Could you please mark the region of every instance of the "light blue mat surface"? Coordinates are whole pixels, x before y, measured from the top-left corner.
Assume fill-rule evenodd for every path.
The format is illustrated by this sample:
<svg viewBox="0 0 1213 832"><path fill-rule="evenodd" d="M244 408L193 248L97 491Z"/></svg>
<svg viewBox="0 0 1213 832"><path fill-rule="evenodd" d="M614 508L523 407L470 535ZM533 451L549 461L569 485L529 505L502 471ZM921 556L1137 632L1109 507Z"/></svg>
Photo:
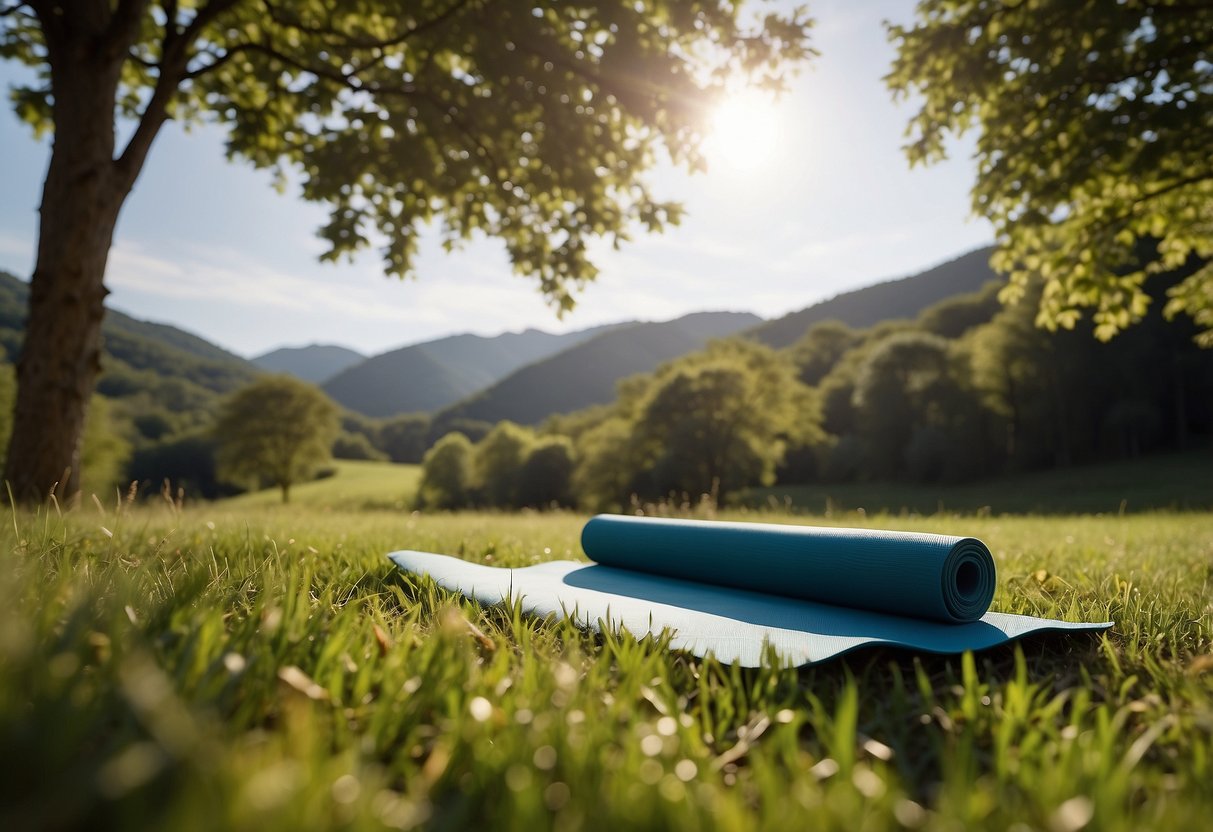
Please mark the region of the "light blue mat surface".
<svg viewBox="0 0 1213 832"><path fill-rule="evenodd" d="M989 648L1032 633L1053 630L1098 630L1111 623L1072 623L987 611L995 580L993 560L984 545L973 539L862 530L664 520L602 516L591 519L583 533L583 547L596 564L556 561L518 569L483 566L447 556L415 551L396 551L388 556L404 571L431 577L439 586L491 605L517 599L529 614L565 616L584 626L623 628L638 637L672 630L671 646L701 656L712 654L723 662L751 667L761 665L768 644L781 662L800 665L822 661L866 645L889 645L936 653L952 653Z"/></svg>

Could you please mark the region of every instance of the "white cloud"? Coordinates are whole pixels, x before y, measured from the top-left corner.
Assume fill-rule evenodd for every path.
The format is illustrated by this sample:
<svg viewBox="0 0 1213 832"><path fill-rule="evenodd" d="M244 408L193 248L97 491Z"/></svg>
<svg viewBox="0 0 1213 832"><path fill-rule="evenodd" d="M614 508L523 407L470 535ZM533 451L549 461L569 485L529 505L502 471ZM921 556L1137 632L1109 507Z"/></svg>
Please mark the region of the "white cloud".
<svg viewBox="0 0 1213 832"><path fill-rule="evenodd" d="M120 241L111 252L108 282L116 290L126 289L183 301L221 299L228 304L255 307L264 312L325 309L334 313L355 315L368 319L399 319L401 310L387 307L371 298L359 286L329 281L313 280L285 273L269 265L233 251L213 250L213 260L195 252L173 259L151 254L138 244Z"/></svg>

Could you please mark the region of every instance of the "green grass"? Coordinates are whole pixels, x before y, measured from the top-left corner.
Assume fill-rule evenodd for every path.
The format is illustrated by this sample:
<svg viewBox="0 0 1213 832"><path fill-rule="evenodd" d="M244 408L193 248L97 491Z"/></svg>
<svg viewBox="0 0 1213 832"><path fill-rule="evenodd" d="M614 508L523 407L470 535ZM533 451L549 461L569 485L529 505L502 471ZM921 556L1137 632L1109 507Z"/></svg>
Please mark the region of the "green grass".
<svg viewBox="0 0 1213 832"><path fill-rule="evenodd" d="M1138 460L1051 470L956 485L928 485L909 483L862 483L780 486L750 490L737 496L736 503L815 513L846 511L931 514L947 512L1013 514L1121 513L1160 510L1208 510L1213 508L1213 450L1202 448L1184 453L1157 455Z"/></svg>
<svg viewBox="0 0 1213 832"><path fill-rule="evenodd" d="M420 480L421 472L420 466L374 461L335 460L332 464L334 474L321 479L293 486L290 491L290 504L318 511L369 509L403 509L411 506ZM266 508L281 505L281 493L276 487L230 498L224 503L234 508Z"/></svg>
<svg viewBox="0 0 1213 832"><path fill-rule="evenodd" d="M1108 634L1040 638L981 654L945 658L876 650L814 668L742 670L670 652L658 641L585 633L563 622L527 620L515 609L480 607L392 569L382 554L405 545L507 566L578 554L579 516L319 511L324 502L274 511L235 505L17 514L0 537L0 828L299 829L341 828L535 829L899 829L1204 829L1213 810L1213 516L1193 513L1095 517L835 517L830 522L976 534L992 545L1001 572L995 609L1064 618L1116 621Z"/></svg>

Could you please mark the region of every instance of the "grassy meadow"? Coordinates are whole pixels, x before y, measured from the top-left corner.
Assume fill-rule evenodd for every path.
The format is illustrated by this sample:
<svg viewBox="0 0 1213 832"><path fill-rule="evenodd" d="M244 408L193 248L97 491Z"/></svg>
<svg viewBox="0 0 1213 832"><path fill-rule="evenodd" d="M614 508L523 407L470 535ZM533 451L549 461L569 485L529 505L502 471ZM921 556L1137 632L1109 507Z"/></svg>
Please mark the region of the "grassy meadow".
<svg viewBox="0 0 1213 832"><path fill-rule="evenodd" d="M0 828L327 829L429 828L892 829L1114 830L1203 827L1213 805L1213 516L1201 513L1042 517L837 515L822 522L974 534L989 542L1001 571L993 609L1061 618L1116 621L1107 635L1050 636L975 655L940 657L877 649L812 668L739 669L666 651L660 641L587 633L561 622L530 620L514 609L483 608L393 569L383 553L406 546L507 566L581 555L577 539L584 517L572 514L422 514L393 510L355 510L320 499L324 481L297 490L297 503L269 511L255 497L197 506L98 504L9 515L0 534ZM725 517L806 522L806 518L748 510Z"/></svg>
<svg viewBox="0 0 1213 832"><path fill-rule="evenodd" d="M403 510L411 506L421 477L421 466L375 461L349 460L334 460L330 465L331 475L292 486L290 493L290 504L318 511L375 509ZM280 489L272 487L263 490L242 494L224 501L224 505L233 508L265 509L280 505L282 501Z"/></svg>

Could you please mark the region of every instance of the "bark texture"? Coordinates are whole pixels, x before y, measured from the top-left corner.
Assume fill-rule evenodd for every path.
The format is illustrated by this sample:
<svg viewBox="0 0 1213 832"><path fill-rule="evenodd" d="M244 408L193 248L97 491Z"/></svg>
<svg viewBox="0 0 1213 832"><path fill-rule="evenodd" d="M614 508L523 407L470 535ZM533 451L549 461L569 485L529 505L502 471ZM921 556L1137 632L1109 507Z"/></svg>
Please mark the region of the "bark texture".
<svg viewBox="0 0 1213 832"><path fill-rule="evenodd" d="M12 432L3 475L17 502L43 501L52 491L61 497L75 493L79 486L81 441L89 401L100 369L101 333L105 297L104 274L117 216L133 180L115 160L114 100L125 50L108 49L96 38L48 32L48 49L52 70L55 134L40 210L39 236L24 343L17 367L18 388Z"/></svg>

